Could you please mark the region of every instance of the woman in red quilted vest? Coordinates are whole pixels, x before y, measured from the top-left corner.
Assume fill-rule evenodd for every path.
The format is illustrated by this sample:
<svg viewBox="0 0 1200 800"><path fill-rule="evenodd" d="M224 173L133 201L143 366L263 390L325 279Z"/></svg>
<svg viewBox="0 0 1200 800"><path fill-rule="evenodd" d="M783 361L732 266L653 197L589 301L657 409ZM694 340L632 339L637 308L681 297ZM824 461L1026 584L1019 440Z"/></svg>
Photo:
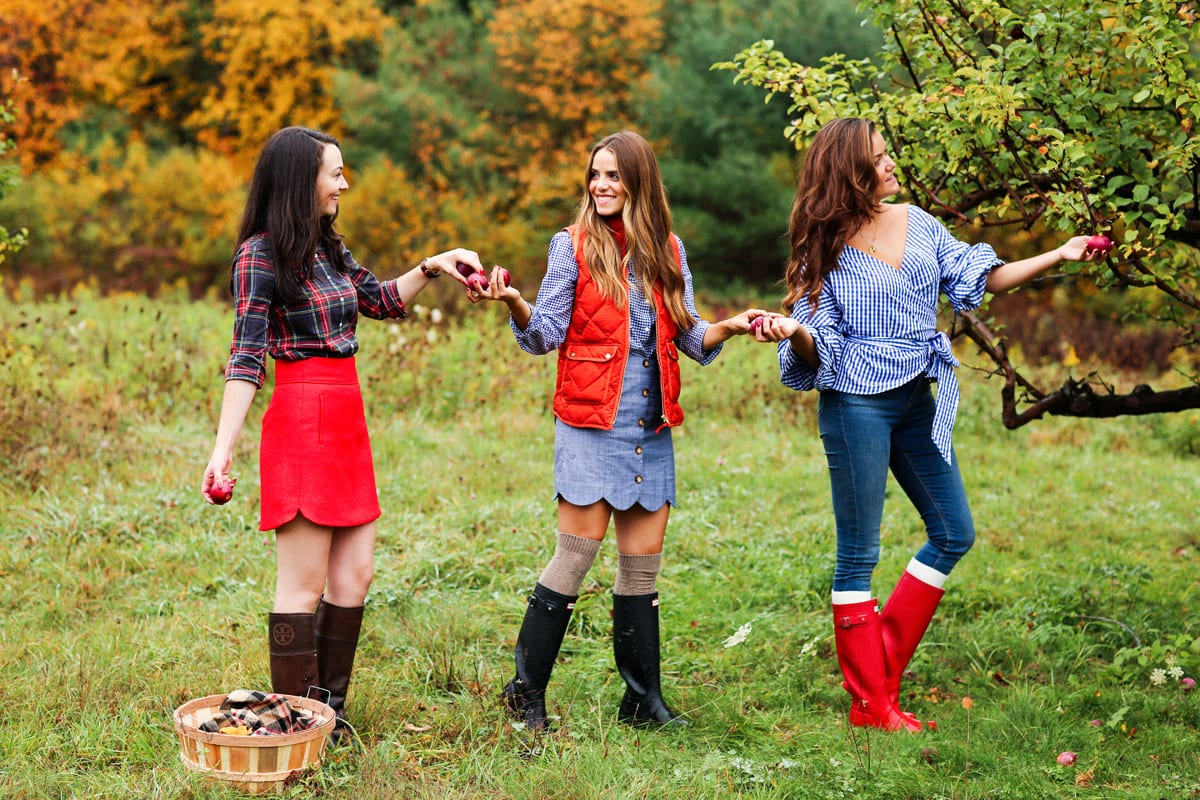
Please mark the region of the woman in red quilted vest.
<svg viewBox="0 0 1200 800"><path fill-rule="evenodd" d="M672 427L681 424L679 353L705 365L717 357L726 339L749 332L752 319L767 313L754 308L714 324L700 319L695 307L691 275L682 242L671 231L671 217L657 162L649 144L638 134L624 130L600 140L589 155L580 208L574 224L553 236L549 246L548 267L533 306L494 269L487 289L474 294L506 303L511 313L510 324L520 348L536 356L559 351L554 405L556 420L554 480L558 506L556 548L528 600L516 645L516 675L502 690L506 707L532 731L547 730L545 691L581 585L598 552L611 520L617 534L618 563L613 600L613 642L616 665L627 686L617 714L621 721L634 726L687 724L661 697L657 579L670 507L676 504Z"/></svg>

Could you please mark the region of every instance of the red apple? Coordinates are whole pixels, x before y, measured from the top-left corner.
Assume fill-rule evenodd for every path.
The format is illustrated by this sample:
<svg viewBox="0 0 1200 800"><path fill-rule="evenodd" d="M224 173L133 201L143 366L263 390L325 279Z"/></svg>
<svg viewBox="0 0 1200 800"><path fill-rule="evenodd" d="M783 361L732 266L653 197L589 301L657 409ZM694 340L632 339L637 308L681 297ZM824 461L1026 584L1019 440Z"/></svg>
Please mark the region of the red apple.
<svg viewBox="0 0 1200 800"><path fill-rule="evenodd" d="M237 482L237 478L229 478L225 479L219 479L214 482L210 489L209 494L214 504L220 505L229 502L233 495L234 486Z"/></svg>
<svg viewBox="0 0 1200 800"><path fill-rule="evenodd" d="M1113 246L1113 241L1106 236L1102 235L1094 235L1087 240L1086 245L1089 249L1102 254L1107 254Z"/></svg>
<svg viewBox="0 0 1200 800"><path fill-rule="evenodd" d="M766 318L762 316L760 316L753 319L750 323L749 328L751 332L754 332L761 328L764 323Z"/></svg>
<svg viewBox="0 0 1200 800"><path fill-rule="evenodd" d="M509 272L506 268L500 267L500 275L503 283L506 287L511 285L511 277Z"/></svg>
<svg viewBox="0 0 1200 800"><path fill-rule="evenodd" d="M457 270L466 280L468 288L473 289L480 292L485 291L489 288L489 282L485 274L476 270L470 266L462 262L457 262L455 266Z"/></svg>

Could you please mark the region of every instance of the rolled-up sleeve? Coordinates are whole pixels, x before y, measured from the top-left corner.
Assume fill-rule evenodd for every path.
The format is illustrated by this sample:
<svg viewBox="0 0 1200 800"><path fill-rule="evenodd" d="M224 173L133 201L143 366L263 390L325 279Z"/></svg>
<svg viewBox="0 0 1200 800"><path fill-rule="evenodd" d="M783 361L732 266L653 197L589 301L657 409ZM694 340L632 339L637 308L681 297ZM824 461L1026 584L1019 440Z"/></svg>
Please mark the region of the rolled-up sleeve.
<svg viewBox="0 0 1200 800"><path fill-rule="evenodd" d="M258 240L250 239L243 243L235 255L232 266L231 287L235 305L234 327L229 359L225 371L225 380L247 380L262 388L266 373L267 335L275 281L273 265L269 250Z"/></svg>
<svg viewBox="0 0 1200 800"><path fill-rule="evenodd" d="M964 311L975 309L982 303L986 288L987 279L991 270L1003 263L990 244L982 243L973 245L957 240L941 222L921 210L915 209L921 223L928 228L928 234L932 240L940 270L940 290L946 295L955 310Z"/></svg>
<svg viewBox="0 0 1200 800"><path fill-rule="evenodd" d="M510 316L510 327L518 344L524 351L534 355L542 355L558 348L564 341L574 305L576 284L578 279L578 269L570 237L564 230L553 236L549 246L547 272L542 281L535 302L531 307L531 316L525 329L521 330Z"/></svg>
<svg viewBox="0 0 1200 800"><path fill-rule="evenodd" d="M807 295L801 298L792 310L791 317L799 322L813 339L819 362L815 367L796 354L789 340L782 340L778 346L778 352L781 381L784 385L797 391L820 390L831 387L836 379L846 346L846 340L840 329L841 316L826 288L820 296L820 301L816 313L811 313Z"/></svg>

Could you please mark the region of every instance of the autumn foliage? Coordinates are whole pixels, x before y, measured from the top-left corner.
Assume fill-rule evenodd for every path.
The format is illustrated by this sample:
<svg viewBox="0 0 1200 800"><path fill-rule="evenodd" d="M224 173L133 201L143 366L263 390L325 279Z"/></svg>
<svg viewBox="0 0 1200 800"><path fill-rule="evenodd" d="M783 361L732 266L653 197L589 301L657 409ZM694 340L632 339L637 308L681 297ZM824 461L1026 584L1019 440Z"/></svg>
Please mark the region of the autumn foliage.
<svg viewBox="0 0 1200 800"><path fill-rule="evenodd" d="M512 128L510 141L521 186L526 189L527 203L534 204L576 193L582 171L580 151L612 130L614 120L631 119L634 95L645 76L644 57L658 48L663 38L659 0L516 0L499 4L489 28L489 38L495 49L497 68L507 84L522 100L519 123Z"/></svg>

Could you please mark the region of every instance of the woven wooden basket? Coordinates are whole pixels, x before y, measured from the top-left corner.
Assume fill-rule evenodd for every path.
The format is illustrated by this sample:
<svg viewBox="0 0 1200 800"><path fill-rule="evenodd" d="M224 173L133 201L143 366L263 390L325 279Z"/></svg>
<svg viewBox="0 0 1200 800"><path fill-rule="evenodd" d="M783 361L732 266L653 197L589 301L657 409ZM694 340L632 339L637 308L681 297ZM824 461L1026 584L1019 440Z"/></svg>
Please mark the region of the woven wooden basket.
<svg viewBox="0 0 1200 800"><path fill-rule="evenodd" d="M240 736L200 731L198 724L208 717L225 701L227 694L216 694L192 700L178 707L172 715L181 746L181 759L185 766L213 778L234 783L250 794L260 794L282 790L289 779L319 765L326 745L335 723L335 713L328 705L312 699L290 695L283 695L295 708L311 711L319 721L318 726L299 732L266 736Z"/></svg>

